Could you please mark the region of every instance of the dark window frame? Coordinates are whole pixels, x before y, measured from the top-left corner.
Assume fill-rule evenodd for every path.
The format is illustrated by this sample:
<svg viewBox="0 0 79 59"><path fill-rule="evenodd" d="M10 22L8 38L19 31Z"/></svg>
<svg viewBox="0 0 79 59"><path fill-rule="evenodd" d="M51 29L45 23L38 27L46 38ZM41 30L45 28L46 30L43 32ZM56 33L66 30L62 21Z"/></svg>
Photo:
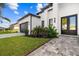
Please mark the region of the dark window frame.
<svg viewBox="0 0 79 59"><path fill-rule="evenodd" d="M61 17L61 34L65 34L72 35L77 35L78 29L77 28L78 24L77 26L78 15L76 14L72 15L70 15ZM67 26L68 31L67 29L68 33L63 33L62 26L62 18L66 17L66 18L70 19L68 18L73 16L77 17L76 18L76 25L75 23L76 27L75 33L76 32L75 34L71 34L69 33L70 29L69 31L69 24L70 26L69 20L67 20L67 24L68 28Z"/></svg>
<svg viewBox="0 0 79 59"><path fill-rule="evenodd" d="M53 25L53 19L52 19L53 18L49 19L49 25L52 25ZM51 24L51 20L52 20L52 24Z"/></svg>
<svg viewBox="0 0 79 59"><path fill-rule="evenodd" d="M42 24L42 27L44 27L44 19L41 24Z"/></svg>

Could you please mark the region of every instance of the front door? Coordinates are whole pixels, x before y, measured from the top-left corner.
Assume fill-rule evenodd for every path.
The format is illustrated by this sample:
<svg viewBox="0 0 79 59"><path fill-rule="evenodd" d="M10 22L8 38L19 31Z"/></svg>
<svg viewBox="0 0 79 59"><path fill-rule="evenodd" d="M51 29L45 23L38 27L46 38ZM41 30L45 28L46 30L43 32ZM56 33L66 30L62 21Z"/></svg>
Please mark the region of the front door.
<svg viewBox="0 0 79 59"><path fill-rule="evenodd" d="M77 15L73 15L69 16L63 17L61 19L61 33L64 34L76 35L77 33Z"/></svg>

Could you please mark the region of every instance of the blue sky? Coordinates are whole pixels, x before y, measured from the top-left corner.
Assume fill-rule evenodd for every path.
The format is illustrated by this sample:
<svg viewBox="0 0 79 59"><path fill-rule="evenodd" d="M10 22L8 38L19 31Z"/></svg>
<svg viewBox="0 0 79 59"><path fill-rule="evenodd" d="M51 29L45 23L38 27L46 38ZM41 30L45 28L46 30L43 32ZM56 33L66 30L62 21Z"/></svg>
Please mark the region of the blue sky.
<svg viewBox="0 0 79 59"><path fill-rule="evenodd" d="M11 19L11 23L6 22L8 21L3 21L2 25L1 23L0 26L8 27L10 24L16 23L18 19L19 19L25 15L29 13L35 14L40 11L40 8L42 8L46 6L48 4L44 3L13 3L15 4L10 3L6 3L5 8L3 8L2 13L2 15L10 19Z"/></svg>

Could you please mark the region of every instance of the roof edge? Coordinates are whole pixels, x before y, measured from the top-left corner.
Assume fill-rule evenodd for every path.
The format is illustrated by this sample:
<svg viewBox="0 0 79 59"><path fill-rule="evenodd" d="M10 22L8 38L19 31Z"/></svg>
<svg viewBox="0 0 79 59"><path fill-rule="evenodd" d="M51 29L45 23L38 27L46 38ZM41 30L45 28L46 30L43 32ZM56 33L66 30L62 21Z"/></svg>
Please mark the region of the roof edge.
<svg viewBox="0 0 79 59"><path fill-rule="evenodd" d="M31 13L28 13L28 14L22 17L18 20L18 22L26 17L30 16L28 15L33 16L39 18L41 17L36 15L35 15Z"/></svg>

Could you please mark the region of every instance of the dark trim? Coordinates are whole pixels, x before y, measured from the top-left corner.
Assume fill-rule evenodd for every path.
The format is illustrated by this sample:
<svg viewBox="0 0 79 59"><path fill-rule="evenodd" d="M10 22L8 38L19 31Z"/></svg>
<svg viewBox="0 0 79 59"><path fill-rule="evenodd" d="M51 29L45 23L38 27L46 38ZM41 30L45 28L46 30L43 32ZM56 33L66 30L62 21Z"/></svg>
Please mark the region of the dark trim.
<svg viewBox="0 0 79 59"><path fill-rule="evenodd" d="M44 12L45 11L41 11L36 14L38 15Z"/></svg>
<svg viewBox="0 0 79 59"><path fill-rule="evenodd" d="M18 22L25 18L29 16L33 16L39 18L41 17L30 13L26 15L19 19Z"/></svg>
<svg viewBox="0 0 79 59"><path fill-rule="evenodd" d="M53 4L54 3L50 3L45 7L40 10L44 10L52 6Z"/></svg>
<svg viewBox="0 0 79 59"><path fill-rule="evenodd" d="M75 35L77 35L78 28L77 30L77 28L78 24L77 26L78 15L76 14L72 15L70 15L61 17L61 34L63 34L62 31L62 18L66 18L65 17L68 19L70 18L68 17L76 16L76 25L75 23L76 27L75 33L76 31ZM68 30L66 31L69 31L69 26L70 24L69 20L67 22L67 28ZM66 34L68 34L69 33L70 34L69 32L67 33ZM72 33L72 35L73 35L73 34Z"/></svg>
<svg viewBox="0 0 79 59"><path fill-rule="evenodd" d="M54 9L52 9L52 8L48 10L48 12Z"/></svg>
<svg viewBox="0 0 79 59"><path fill-rule="evenodd" d="M53 25L53 19L51 17L49 20L49 25L52 25ZM52 20L52 24L51 24L51 20Z"/></svg>
<svg viewBox="0 0 79 59"><path fill-rule="evenodd" d="M43 19L41 22L41 26L44 27L45 25L45 21Z"/></svg>

